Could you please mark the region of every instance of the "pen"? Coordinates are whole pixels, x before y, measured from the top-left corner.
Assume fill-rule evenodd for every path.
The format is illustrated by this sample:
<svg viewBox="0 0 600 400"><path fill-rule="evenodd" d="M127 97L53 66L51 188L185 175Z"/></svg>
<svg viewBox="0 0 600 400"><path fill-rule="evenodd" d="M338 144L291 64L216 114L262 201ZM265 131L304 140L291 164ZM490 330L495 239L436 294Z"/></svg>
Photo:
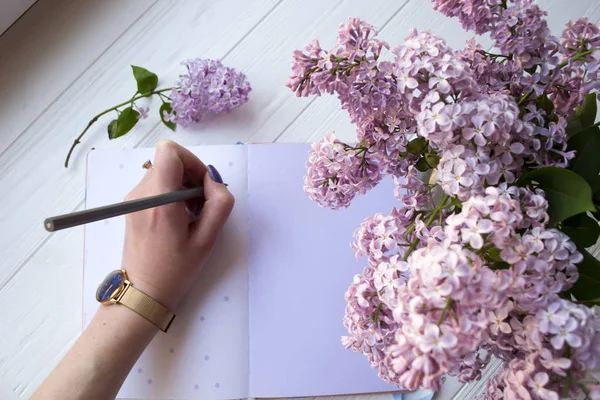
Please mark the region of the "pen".
<svg viewBox="0 0 600 400"><path fill-rule="evenodd" d="M189 200L203 197L204 193L204 187L198 187L171 192L139 199L117 203L109 205L68 214L61 215L48 218L44 221L44 226L47 231L52 232L84 224L135 212L171 203Z"/></svg>

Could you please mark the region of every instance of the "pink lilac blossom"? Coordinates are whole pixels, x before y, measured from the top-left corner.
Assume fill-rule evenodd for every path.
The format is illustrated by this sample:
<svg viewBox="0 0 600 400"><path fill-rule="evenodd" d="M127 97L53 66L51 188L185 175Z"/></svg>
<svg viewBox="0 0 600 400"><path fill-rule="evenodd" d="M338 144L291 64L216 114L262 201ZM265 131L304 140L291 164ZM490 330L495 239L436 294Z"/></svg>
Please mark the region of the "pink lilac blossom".
<svg viewBox="0 0 600 400"><path fill-rule="evenodd" d="M361 274L356 275L345 296L347 302L346 311L343 323L350 335L342 338L342 343L345 347L366 355L371 365L379 371L379 376L390 383L395 383L397 377L390 363L390 359L386 355L387 350L394 341L394 333L397 327L391 315L390 309L379 299L388 297L389 292L394 292L396 287L401 286L404 279L392 258L389 262L380 264L376 270L373 266L366 266Z"/></svg>
<svg viewBox="0 0 600 400"><path fill-rule="evenodd" d="M413 389L420 386L438 390L443 375L452 371L457 364L469 362L482 343L487 339L488 313L502 306L503 297L494 296L491 289L499 277L484 265L483 261L480 257L458 245L443 246L433 240L425 247L414 251L408 259L409 279L396 289L396 298L385 303L391 309L394 320L400 328L396 330L396 344L390 348L391 365L398 376L398 384L404 387Z"/></svg>
<svg viewBox="0 0 600 400"><path fill-rule="evenodd" d="M558 399L563 390L560 385L568 385L569 397L576 397L580 392L579 387L564 380L568 373L571 378L579 379L584 376L584 371L596 369L600 360L600 350L597 343L598 337L598 324L599 316L587 307L575 304L567 300L557 298L545 309L540 309L535 316L530 315L524 319L523 323L514 323L517 319L512 319L513 333L518 339L514 345L520 351L508 364L506 369L500 372L487 387L480 399L496 399L501 394L508 398L553 399Z"/></svg>
<svg viewBox="0 0 600 400"><path fill-rule="evenodd" d="M498 18L498 15L501 11L502 0L472 0L468 1L458 0L433 0L433 8L447 16L452 17L457 17L465 30L472 30L479 34L489 32L491 28Z"/></svg>
<svg viewBox="0 0 600 400"><path fill-rule="evenodd" d="M574 22L569 22L562 34L562 42L563 62L567 63L564 69L564 73L560 75L561 79L561 86L555 85L554 93L555 100L559 105L559 109L568 115L572 114L578 104L582 103L584 95L592 91L598 91L600 87L600 29L584 17ZM582 53L591 53L579 59L575 61L575 56Z"/></svg>
<svg viewBox="0 0 600 400"><path fill-rule="evenodd" d="M492 356L503 360L503 368L489 383L481 399L556 399L565 391L576 396L580 390L577 384L587 371L600 366L600 318L595 310L564 298L579 278L578 264L584 258L569 237L549 224L548 202L542 189L519 186L523 172L546 166L567 167L574 154L567 151L567 122L588 93L600 90L600 30L584 18L568 25L560 40L550 33L544 12L531 0L433 0L434 8L451 17L457 17L465 29L490 35L497 49L489 53L473 40L457 52L433 32L412 30L404 43L393 48L391 62L380 55L391 46L377 38L374 26L353 17L340 26L335 47L324 50L316 39L293 55L292 73L286 85L298 96L335 94L356 128L356 144L341 143L331 132L310 149L304 190L317 204L334 209L348 206L354 198L377 185L387 175L393 176L398 204L389 214L379 213L366 218L357 229L351 246L358 258L365 257L367 266L356 276L346 295L347 305L344 324L350 334L341 341L346 347L364 354L383 380L405 388L438 389L445 374L457 376L463 383L479 379Z"/></svg>
<svg viewBox="0 0 600 400"><path fill-rule="evenodd" d="M199 122L209 115L231 110L247 102L251 87L244 74L224 65L218 60L191 59L182 63L187 69L187 73L180 76L169 96L171 99L172 113L166 115L167 120L183 126Z"/></svg>
<svg viewBox="0 0 600 400"><path fill-rule="evenodd" d="M139 114L137 117L138 121L140 119L144 119L148 118L149 108L150 107L140 107L136 106L136 110Z"/></svg>
<svg viewBox="0 0 600 400"><path fill-rule="evenodd" d="M312 145L307 166L308 172L305 178L305 191L309 197L322 206L327 206L333 208L347 207L352 199L358 194L363 194L378 183L382 179L377 153L373 154L368 147L353 147L338 140L332 131L320 141Z"/></svg>
<svg viewBox="0 0 600 400"><path fill-rule="evenodd" d="M400 178L394 177L395 183L395 195L397 199L403 203L404 207L408 209L421 210L435 207L435 202L428 187L418 176L418 171L412 166L407 169L406 173L401 180Z"/></svg>

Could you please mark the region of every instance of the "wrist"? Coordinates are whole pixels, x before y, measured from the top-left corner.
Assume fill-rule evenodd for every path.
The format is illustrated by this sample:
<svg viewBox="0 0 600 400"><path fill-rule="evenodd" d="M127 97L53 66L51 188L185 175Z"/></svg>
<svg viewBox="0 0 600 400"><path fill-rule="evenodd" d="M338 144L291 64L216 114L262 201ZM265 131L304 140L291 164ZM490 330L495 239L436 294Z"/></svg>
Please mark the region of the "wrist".
<svg viewBox="0 0 600 400"><path fill-rule="evenodd" d="M171 312L175 312L180 300L178 297L173 294L176 291L167 289L164 285L153 284L151 279L145 279L140 273L140 275L133 273L133 274L126 270L129 276L129 280L133 287L151 297L165 307Z"/></svg>
<svg viewBox="0 0 600 400"><path fill-rule="evenodd" d="M162 331L167 332L169 328L176 316L164 303L170 306L175 306L174 302L165 301L166 297L159 295L165 292L158 291L151 285L149 285L142 280L137 282L129 276L126 270L114 270L109 273L99 285L96 294L96 299L103 304L110 306L115 304L123 306L155 325Z"/></svg>
<svg viewBox="0 0 600 400"><path fill-rule="evenodd" d="M118 304L113 306L101 306L94 317L92 324L101 325L103 330L122 336L154 335L159 331L158 327L137 313L123 305Z"/></svg>

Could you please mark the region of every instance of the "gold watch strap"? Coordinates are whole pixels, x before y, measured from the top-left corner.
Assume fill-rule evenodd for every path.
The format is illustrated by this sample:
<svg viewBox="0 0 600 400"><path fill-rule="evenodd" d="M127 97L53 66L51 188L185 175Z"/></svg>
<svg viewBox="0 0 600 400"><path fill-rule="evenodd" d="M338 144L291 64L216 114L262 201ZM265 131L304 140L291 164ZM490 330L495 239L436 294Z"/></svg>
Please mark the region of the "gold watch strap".
<svg viewBox="0 0 600 400"><path fill-rule="evenodd" d="M176 315L150 296L144 293L130 285L128 285L117 302L124 305L148 320L160 328L164 332L166 333L176 316Z"/></svg>

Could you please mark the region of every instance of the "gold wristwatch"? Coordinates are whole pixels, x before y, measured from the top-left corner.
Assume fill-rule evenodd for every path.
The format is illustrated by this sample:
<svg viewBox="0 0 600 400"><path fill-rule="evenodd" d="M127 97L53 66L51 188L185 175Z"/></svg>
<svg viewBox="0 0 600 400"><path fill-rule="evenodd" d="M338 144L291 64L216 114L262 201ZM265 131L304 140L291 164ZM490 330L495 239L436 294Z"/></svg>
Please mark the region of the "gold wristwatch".
<svg viewBox="0 0 600 400"><path fill-rule="evenodd" d="M150 296L133 287L132 283L129 281L125 270L115 270L108 274L98 287L96 294L96 300L105 305L116 304L122 304L151 322L164 332L168 330L176 316L164 306Z"/></svg>

